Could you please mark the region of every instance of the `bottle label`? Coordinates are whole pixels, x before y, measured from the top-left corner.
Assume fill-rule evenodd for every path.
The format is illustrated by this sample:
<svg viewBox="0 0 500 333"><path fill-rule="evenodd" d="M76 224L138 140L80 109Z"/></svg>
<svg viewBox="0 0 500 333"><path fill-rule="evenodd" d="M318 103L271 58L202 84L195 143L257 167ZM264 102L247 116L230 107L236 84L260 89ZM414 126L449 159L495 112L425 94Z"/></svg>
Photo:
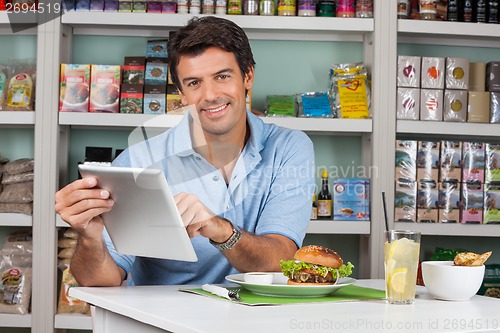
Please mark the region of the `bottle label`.
<svg viewBox="0 0 500 333"><path fill-rule="evenodd" d="M311 220L314 220L318 218L318 208L316 207L312 207L311 218Z"/></svg>
<svg viewBox="0 0 500 333"><path fill-rule="evenodd" d="M318 216L325 217L331 217L332 215L332 201L330 200L318 200Z"/></svg>

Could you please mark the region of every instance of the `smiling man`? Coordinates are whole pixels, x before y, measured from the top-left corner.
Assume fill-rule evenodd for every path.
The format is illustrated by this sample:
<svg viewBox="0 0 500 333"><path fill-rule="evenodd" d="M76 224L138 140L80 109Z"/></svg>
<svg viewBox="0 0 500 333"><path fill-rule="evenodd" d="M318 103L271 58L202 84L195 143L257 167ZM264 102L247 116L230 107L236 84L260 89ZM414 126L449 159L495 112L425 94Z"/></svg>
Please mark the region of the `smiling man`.
<svg viewBox="0 0 500 333"><path fill-rule="evenodd" d="M257 271L280 271L279 260L292 258L304 238L309 221L312 195L314 191L314 159L312 143L304 133L262 123L261 119L246 110L246 95L254 81L254 61L249 42L243 30L231 21L221 18L208 16L201 18L194 18L171 37L168 43L169 66L173 81L179 90L182 102L189 110L179 125L161 134L128 148L113 162L115 166L148 168L153 166L162 169L175 195L175 201L199 259L196 263L121 255L115 250L104 228L100 214L113 208L109 192L96 188L96 179L77 180L56 193L56 210L80 235L76 251L70 269L80 285L108 286L121 284L128 273L135 285L156 284L182 284L223 283L225 276L238 272Z"/></svg>

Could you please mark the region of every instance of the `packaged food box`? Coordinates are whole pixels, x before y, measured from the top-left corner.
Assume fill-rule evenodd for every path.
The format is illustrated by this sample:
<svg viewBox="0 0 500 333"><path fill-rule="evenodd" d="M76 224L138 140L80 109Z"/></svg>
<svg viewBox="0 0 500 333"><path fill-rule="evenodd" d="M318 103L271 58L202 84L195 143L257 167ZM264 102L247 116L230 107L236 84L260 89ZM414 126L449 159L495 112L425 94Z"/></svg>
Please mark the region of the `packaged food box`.
<svg viewBox="0 0 500 333"><path fill-rule="evenodd" d="M421 57L417 56L405 56L400 55L398 58L397 87L420 88L421 68Z"/></svg>
<svg viewBox="0 0 500 333"><path fill-rule="evenodd" d="M395 159L395 180L408 180L415 181L417 172L416 162L417 156L417 141L413 140L396 140Z"/></svg>
<svg viewBox="0 0 500 333"><path fill-rule="evenodd" d="M491 92L490 95L490 123L500 123L500 92Z"/></svg>
<svg viewBox="0 0 500 333"><path fill-rule="evenodd" d="M487 91L496 92L500 92L500 62L498 61L491 61L493 62L488 62L486 66L486 89Z"/></svg>
<svg viewBox="0 0 500 333"><path fill-rule="evenodd" d="M106 112L119 113L119 108L120 86L121 80L121 65L91 65L91 80L90 99L89 112Z"/></svg>
<svg viewBox="0 0 500 333"><path fill-rule="evenodd" d="M467 104L468 92L465 90L445 90L444 95L444 99L443 120L449 122L466 122L467 118L467 110L468 102Z"/></svg>
<svg viewBox="0 0 500 333"><path fill-rule="evenodd" d="M480 123L488 123L490 114L490 92L478 91L468 91L468 103L467 118L467 122Z"/></svg>
<svg viewBox="0 0 500 333"><path fill-rule="evenodd" d="M145 80L146 58L144 57L124 57L123 76L123 83L128 84L145 84Z"/></svg>
<svg viewBox="0 0 500 333"><path fill-rule="evenodd" d="M417 164L417 181L433 181L436 185L438 181L439 169L439 165L440 141L418 141Z"/></svg>
<svg viewBox="0 0 500 333"><path fill-rule="evenodd" d="M132 12L141 12L145 13L147 10L147 1L145 0L133 0L132 3Z"/></svg>
<svg viewBox="0 0 500 333"><path fill-rule="evenodd" d="M170 85L167 85L166 108L166 112L169 114L184 114L184 111L180 96L177 88L173 85L169 84Z"/></svg>
<svg viewBox="0 0 500 333"><path fill-rule="evenodd" d="M470 72L469 79L469 91L484 92L486 83L486 63L482 62L471 62L469 65Z"/></svg>
<svg viewBox="0 0 500 333"><path fill-rule="evenodd" d="M132 12L132 1L130 0L119 0L118 7L118 12Z"/></svg>
<svg viewBox="0 0 500 333"><path fill-rule="evenodd" d="M446 182L439 183L438 206L439 212L439 216L438 223L458 223L460 220L460 183L456 181L448 181Z"/></svg>
<svg viewBox="0 0 500 333"><path fill-rule="evenodd" d="M462 156L462 143L459 141L450 141L442 140L441 144L440 165L439 182L452 181L457 182L461 182L462 170L461 172Z"/></svg>
<svg viewBox="0 0 500 333"><path fill-rule="evenodd" d="M500 224L500 183L492 183L488 184L485 184L484 209L484 216L483 223L488 224Z"/></svg>
<svg viewBox="0 0 500 333"><path fill-rule="evenodd" d="M104 0L90 0L90 11L104 11Z"/></svg>
<svg viewBox="0 0 500 333"><path fill-rule="evenodd" d="M165 85L165 87L167 83L167 79L168 67L167 60L163 58L147 58L145 77L145 83L148 85Z"/></svg>
<svg viewBox="0 0 500 333"><path fill-rule="evenodd" d="M417 186L415 181L411 181L402 179L404 180L396 180L395 185L395 200L394 204L395 210L395 222L416 222L416 213L417 191Z"/></svg>
<svg viewBox="0 0 500 333"><path fill-rule="evenodd" d="M463 182L476 181L482 183L484 182L485 156L485 144L477 142L463 142L463 159L462 180Z"/></svg>
<svg viewBox="0 0 500 333"><path fill-rule="evenodd" d="M164 1L166 2L162 2L162 13L164 13L175 14L177 11L177 5L178 5L176 1Z"/></svg>
<svg viewBox="0 0 500 333"><path fill-rule="evenodd" d="M462 204L461 219L461 223L468 224L479 224L483 222L483 211L484 201L483 184L478 181L474 181L472 182L466 182L462 183Z"/></svg>
<svg viewBox="0 0 500 333"><path fill-rule="evenodd" d="M446 60L446 72L445 85L446 89L450 89L469 90L469 58L447 57Z"/></svg>
<svg viewBox="0 0 500 333"><path fill-rule="evenodd" d="M144 114L165 114L166 110L166 86L162 85L146 85L144 88Z"/></svg>
<svg viewBox="0 0 500 333"><path fill-rule="evenodd" d="M90 0L76 0L75 6L75 10L78 11L89 11L90 9Z"/></svg>
<svg viewBox="0 0 500 333"><path fill-rule="evenodd" d="M397 110L396 108L397 115L397 119L410 120L418 120L420 113L420 89L416 88L408 88L398 87L397 92Z"/></svg>
<svg viewBox="0 0 500 333"><path fill-rule="evenodd" d="M486 161L485 170L485 183L500 183L500 144L486 143L485 148Z"/></svg>
<svg viewBox="0 0 500 333"><path fill-rule="evenodd" d="M90 82L90 77L91 65L87 64L61 64L60 75L60 88L59 111L66 112L66 111L75 112L88 112L89 108Z"/></svg>
<svg viewBox="0 0 500 333"><path fill-rule="evenodd" d="M334 181L333 186L333 206L334 208L333 221L366 221L370 220L369 182L369 179L359 178L341 178Z"/></svg>
<svg viewBox="0 0 500 333"><path fill-rule="evenodd" d="M162 9L162 1L158 0L148 0L147 3L147 12L150 13L161 13Z"/></svg>
<svg viewBox="0 0 500 333"><path fill-rule="evenodd" d="M146 57L151 58L166 58L168 57L167 48L167 44L168 40L167 39L163 39L161 40L148 40L147 43Z"/></svg>
<svg viewBox="0 0 500 333"><path fill-rule="evenodd" d="M109 12L117 12L118 10L119 5L119 1L117 0L105 0L104 7L104 11Z"/></svg>
<svg viewBox="0 0 500 333"><path fill-rule="evenodd" d="M144 86L140 84L122 84L121 88L120 99L120 113L143 113Z"/></svg>
<svg viewBox="0 0 500 333"><path fill-rule="evenodd" d="M438 205L439 193L437 183L431 182L417 182L418 189L417 192L417 222L424 223L438 223Z"/></svg>
<svg viewBox="0 0 500 333"><path fill-rule="evenodd" d="M445 58L439 57L422 57L421 70L421 88L428 89L444 89L445 65Z"/></svg>
<svg viewBox="0 0 500 333"><path fill-rule="evenodd" d="M444 91L436 89L421 89L420 94L420 120L429 121L443 121L443 109Z"/></svg>

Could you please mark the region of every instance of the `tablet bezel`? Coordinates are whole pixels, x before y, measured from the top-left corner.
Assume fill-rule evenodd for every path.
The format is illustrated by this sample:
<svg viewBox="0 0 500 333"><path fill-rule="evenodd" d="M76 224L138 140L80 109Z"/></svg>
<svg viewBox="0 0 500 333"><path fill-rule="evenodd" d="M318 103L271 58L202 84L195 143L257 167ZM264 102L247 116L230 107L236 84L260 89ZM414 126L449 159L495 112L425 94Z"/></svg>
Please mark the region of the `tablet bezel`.
<svg viewBox="0 0 500 333"><path fill-rule="evenodd" d="M94 177L98 180L97 187L110 191L110 196L115 202L113 208L108 212L101 214L107 231L118 253L129 255L194 262L198 260L191 241L176 206L166 179L161 170L97 165L89 164L80 164L79 169L83 178Z"/></svg>

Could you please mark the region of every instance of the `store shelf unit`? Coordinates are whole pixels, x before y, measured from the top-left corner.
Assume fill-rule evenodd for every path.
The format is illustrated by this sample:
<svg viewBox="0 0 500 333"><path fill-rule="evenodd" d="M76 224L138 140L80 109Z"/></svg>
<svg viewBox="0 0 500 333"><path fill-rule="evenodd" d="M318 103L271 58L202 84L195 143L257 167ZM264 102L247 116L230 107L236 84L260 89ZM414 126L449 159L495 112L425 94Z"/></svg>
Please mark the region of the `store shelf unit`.
<svg viewBox="0 0 500 333"><path fill-rule="evenodd" d="M398 20L398 36L397 43L438 45L445 46L457 46L471 48L480 50L482 60L489 50L484 48L500 48L500 25L454 22L423 21L413 20ZM478 140L498 142L500 138L500 124L492 124L422 121L397 120L396 136L404 138L429 138L457 140L461 141L472 140ZM444 236L458 236L487 237L485 241L491 241L491 237L500 237L500 225L479 225L435 223L415 223L395 222L393 227L421 231L423 235ZM393 220L393 200L389 204L390 220ZM391 6L396 6L396 0L391 0Z"/></svg>
<svg viewBox="0 0 500 333"><path fill-rule="evenodd" d="M25 128L29 128L35 130L35 112L31 111L27 112L13 111L0 111L0 131L6 128L10 129ZM15 327L28 328L32 327L33 316L30 313L25 315L0 313L0 331L4 331L9 327ZM29 228L33 226L33 221L40 216L30 216L22 214L10 213L0 213L0 228L5 227L25 227ZM0 36L15 36L13 32L11 21L12 18L5 12L0 12ZM18 35L37 35L37 28L31 28L31 29L19 31L16 30ZM21 23L33 23L37 21L32 17ZM9 59L0 59L2 63ZM35 170L35 175L38 174L39 170ZM8 47L2 44L1 48ZM17 17L15 22L20 22ZM17 29L22 26L16 25ZM1 152L1 144L0 149Z"/></svg>

